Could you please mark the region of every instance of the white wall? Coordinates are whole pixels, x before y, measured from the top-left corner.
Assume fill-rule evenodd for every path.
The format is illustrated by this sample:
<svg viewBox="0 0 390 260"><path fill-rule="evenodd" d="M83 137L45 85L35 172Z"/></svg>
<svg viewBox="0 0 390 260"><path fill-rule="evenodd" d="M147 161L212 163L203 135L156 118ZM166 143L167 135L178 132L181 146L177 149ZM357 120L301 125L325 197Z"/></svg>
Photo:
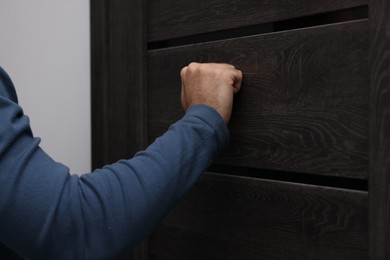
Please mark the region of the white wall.
<svg viewBox="0 0 390 260"><path fill-rule="evenodd" d="M56 160L70 167L71 172L80 174L90 171L91 158L90 145L90 42L89 11L89 0L0 0L0 64L10 75L16 88L19 98L19 102L30 119L34 135L42 138L41 147Z"/></svg>

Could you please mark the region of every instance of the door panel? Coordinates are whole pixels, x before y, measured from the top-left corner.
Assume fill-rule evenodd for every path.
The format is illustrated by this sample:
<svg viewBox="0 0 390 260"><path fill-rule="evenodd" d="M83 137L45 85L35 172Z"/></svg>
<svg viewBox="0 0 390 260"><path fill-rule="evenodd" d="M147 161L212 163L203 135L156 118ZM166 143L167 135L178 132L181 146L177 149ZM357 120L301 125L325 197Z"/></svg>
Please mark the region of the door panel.
<svg viewBox="0 0 390 260"><path fill-rule="evenodd" d="M205 174L181 202L164 221L149 241L151 260L170 259L235 259L257 260L266 259L367 259L368 250L367 221L367 192L361 192L339 189L231 176L216 174Z"/></svg>
<svg viewBox="0 0 390 260"><path fill-rule="evenodd" d="M129 0L108 1L91 1L93 52L92 66L94 168L130 155L152 141L183 115L180 103L180 69L190 62L231 62L244 72L243 90L235 97L234 109L230 126L231 142L215 161L210 170L220 174L206 174L177 207L171 213L148 241L141 246L130 259L368 259L368 250L372 259L387 259L390 254L386 229L390 220L388 208L390 190L386 181L389 136L388 125L388 62L388 16L390 6L386 0L320 0L316 1L300 0L175 1L171 0ZM369 228L366 222L370 214Z"/></svg>
<svg viewBox="0 0 390 260"><path fill-rule="evenodd" d="M234 110L230 124L231 140L229 145L216 161L218 164L346 177L366 179L368 166L368 101L367 20L350 22L309 28L193 45L149 51L148 70L149 74L148 117L149 140L151 141L166 130L171 123L180 118L183 114L180 102L180 69L191 61L206 62L226 62L234 64L244 72L243 88L235 100Z"/></svg>
<svg viewBox="0 0 390 260"><path fill-rule="evenodd" d="M314 1L306 0L275 0L271 1L263 0L242 0L236 1L214 0L200 0L196 1L190 0L148 0L148 41L159 41L174 38L198 34L267 23L299 17L349 8L367 5L367 0L318 0ZM335 16L330 16L331 19L340 19Z"/></svg>

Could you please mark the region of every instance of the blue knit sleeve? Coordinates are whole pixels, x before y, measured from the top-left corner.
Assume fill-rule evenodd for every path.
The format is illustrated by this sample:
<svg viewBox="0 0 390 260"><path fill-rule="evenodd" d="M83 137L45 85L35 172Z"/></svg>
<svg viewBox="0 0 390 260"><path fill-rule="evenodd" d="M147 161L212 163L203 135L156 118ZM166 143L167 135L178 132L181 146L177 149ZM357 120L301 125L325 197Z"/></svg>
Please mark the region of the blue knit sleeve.
<svg viewBox="0 0 390 260"><path fill-rule="evenodd" d="M160 137L144 151L137 153L132 159L122 160L82 176L70 175L67 167L52 160L39 146L39 139L33 137L27 118L18 104L12 84L4 72L0 70L0 242L27 258L34 259L111 259L122 255L133 248L152 231L161 220L198 178L211 163L216 153L226 144L229 134L221 116L213 109L204 105L196 105L190 108L182 119L175 123Z"/></svg>

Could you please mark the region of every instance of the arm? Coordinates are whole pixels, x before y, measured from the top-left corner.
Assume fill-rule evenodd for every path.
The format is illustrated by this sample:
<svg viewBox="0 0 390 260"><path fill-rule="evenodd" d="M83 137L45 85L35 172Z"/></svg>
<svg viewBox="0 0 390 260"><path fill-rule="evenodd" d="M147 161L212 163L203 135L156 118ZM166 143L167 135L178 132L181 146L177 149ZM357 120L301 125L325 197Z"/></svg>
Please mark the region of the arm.
<svg viewBox="0 0 390 260"><path fill-rule="evenodd" d="M188 106L186 115L144 151L140 152L131 160L123 160L80 177L69 174L68 168L52 160L39 146L39 139L32 137L28 119L17 104L15 98L11 95L13 87L0 72L3 84L0 88L0 181L0 241L25 257L44 259L96 259L116 257L133 248L140 241L151 232L161 219L174 205L210 164L215 154L227 142L228 134L223 118L215 109L203 104L192 104Z"/></svg>

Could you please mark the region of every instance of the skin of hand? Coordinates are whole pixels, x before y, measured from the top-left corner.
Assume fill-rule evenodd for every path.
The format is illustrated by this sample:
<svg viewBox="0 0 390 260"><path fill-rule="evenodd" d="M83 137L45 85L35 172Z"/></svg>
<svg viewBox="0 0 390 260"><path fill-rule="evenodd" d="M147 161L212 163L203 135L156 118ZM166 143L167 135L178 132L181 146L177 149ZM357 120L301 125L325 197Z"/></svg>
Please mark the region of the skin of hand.
<svg viewBox="0 0 390 260"><path fill-rule="evenodd" d="M180 74L182 83L181 94L181 102L182 106L185 111L192 105L199 104L205 104L215 109L223 118L226 124L229 122L231 115L233 104L233 95L240 90L242 82L242 72L234 67L233 65L222 63L199 63L193 62L182 69Z"/></svg>

